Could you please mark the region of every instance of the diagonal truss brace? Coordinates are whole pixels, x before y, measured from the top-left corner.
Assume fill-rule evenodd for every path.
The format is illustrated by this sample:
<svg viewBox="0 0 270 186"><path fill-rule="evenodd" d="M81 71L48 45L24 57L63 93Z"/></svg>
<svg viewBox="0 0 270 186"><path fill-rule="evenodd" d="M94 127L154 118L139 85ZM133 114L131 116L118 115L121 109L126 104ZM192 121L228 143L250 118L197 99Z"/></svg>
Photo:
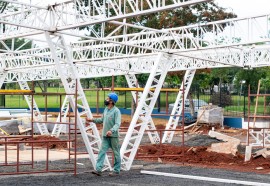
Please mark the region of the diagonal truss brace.
<svg viewBox="0 0 270 186"><path fill-rule="evenodd" d="M159 53L157 58L154 62L153 68L149 76L148 80L141 97L140 98L138 105L131 122L127 133L122 145L120 152L122 160L122 169L126 170L130 169L135 156L147 125L150 121L152 112L157 99L160 92L161 88L171 64L171 60ZM151 90L153 87L154 91Z"/></svg>
<svg viewBox="0 0 270 186"><path fill-rule="evenodd" d="M172 130L176 129L181 114L183 110L183 100L185 100L186 99L195 74L196 70L187 70L184 77L183 81L178 93L173 109L170 117L168 122L166 126L166 130ZM171 143L174 135L174 131L165 131L165 132L162 139L162 143ZM184 90L184 99L183 96L183 88Z"/></svg>
<svg viewBox="0 0 270 186"><path fill-rule="evenodd" d="M126 74L125 77L128 83L129 88L136 88L137 86L136 87L137 80L135 74ZM160 138L158 132L156 131L149 131L148 133L147 131L150 140L152 144L158 144L160 142ZM156 128L153 121L151 117L150 116L150 121L147 125L147 130L156 130ZM138 92L138 101L136 98L136 93L135 91L131 91L131 92L133 99L134 100L139 102L140 99L142 95L142 92Z"/></svg>
<svg viewBox="0 0 270 186"><path fill-rule="evenodd" d="M54 58L57 70L60 76L66 92L68 94L73 94L76 90L76 83L77 85L77 97L71 96L70 103L71 107L73 111L76 109L75 105L77 102L77 111L78 115L76 119L77 119L77 124L79 128L89 156L89 158L92 163L93 167L97 167L96 166L97 155L101 146L101 139L99 133L95 124L90 122L89 126L85 126L81 117L86 114L89 119L93 117L91 112L82 87L80 81L77 71L73 63L72 64L72 59L70 51L68 48L62 35L57 36L51 35L47 32L45 32L45 36L48 43L50 47L52 56ZM111 166L108 157L106 156L103 170L107 170L107 169L111 170ZM60 54L64 53L65 58Z"/></svg>
<svg viewBox="0 0 270 186"><path fill-rule="evenodd" d="M41 135L49 135L49 133L47 127L45 123L38 123L44 120L36 103L34 99L31 98L33 97L29 95L24 95L26 101L30 110L33 110L33 115L34 121L35 121L39 122L37 123L36 124ZM18 81L19 85L22 90L30 90L30 89L26 81ZM33 108L32 109L32 104L33 106ZM32 101L33 99L33 103L32 102Z"/></svg>

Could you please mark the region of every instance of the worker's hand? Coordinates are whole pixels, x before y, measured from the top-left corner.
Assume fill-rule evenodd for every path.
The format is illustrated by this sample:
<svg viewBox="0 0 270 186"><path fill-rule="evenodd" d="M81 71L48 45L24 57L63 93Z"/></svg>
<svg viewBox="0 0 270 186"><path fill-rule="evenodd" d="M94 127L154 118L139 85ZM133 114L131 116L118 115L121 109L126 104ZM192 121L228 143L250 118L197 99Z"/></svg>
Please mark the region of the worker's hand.
<svg viewBox="0 0 270 186"><path fill-rule="evenodd" d="M109 130L106 134L107 137L110 137L112 135L112 131Z"/></svg>
<svg viewBox="0 0 270 186"><path fill-rule="evenodd" d="M86 117L86 121L89 122L93 122L93 119L87 118Z"/></svg>

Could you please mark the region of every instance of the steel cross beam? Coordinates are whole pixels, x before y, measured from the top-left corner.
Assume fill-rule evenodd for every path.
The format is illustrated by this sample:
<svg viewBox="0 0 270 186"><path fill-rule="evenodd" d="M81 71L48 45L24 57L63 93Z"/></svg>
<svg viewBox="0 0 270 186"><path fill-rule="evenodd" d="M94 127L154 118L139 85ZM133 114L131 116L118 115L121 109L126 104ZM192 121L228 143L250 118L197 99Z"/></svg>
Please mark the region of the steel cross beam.
<svg viewBox="0 0 270 186"><path fill-rule="evenodd" d="M156 129L155 125L151 116L150 115L149 124L148 122L146 130L154 130L147 132L151 143L154 144L158 144L160 141L160 137L157 131L154 131ZM138 82L136 77L135 74L126 74L125 77L127 81L129 88L137 88L137 82ZM142 96L142 92L138 92L138 99L135 98L137 98L136 93L135 91L131 91L133 99L134 100L136 105L137 105L139 101Z"/></svg>
<svg viewBox="0 0 270 186"><path fill-rule="evenodd" d="M120 152L122 159L122 169L129 170L131 166L137 151L143 135L146 128L151 118L151 114L155 104L161 88L171 64L170 58L159 53L158 56L153 62L154 65L150 74L142 95L140 98L138 105L131 122L125 138L122 144ZM154 91L151 90L153 87Z"/></svg>
<svg viewBox="0 0 270 186"><path fill-rule="evenodd" d="M162 0L125 0L121 1L115 0L106 1L101 2L98 0L89 1L90 4L85 5L84 1L76 0L62 3L55 5L50 5L46 7L36 6L29 4L17 2L14 0L3 0L4 2L8 2L15 5L20 5L18 11L14 10L11 10L11 14L6 13L6 14L0 17L0 23L7 25L6 28L9 32L8 34L2 33L3 37L15 37L23 33L33 34L33 31L49 31L54 32L64 30L70 30L91 25L98 24L114 20L118 20L163 11L192 5L203 2L209 2L213 0L180 0L182 1L174 0L169 2Z"/></svg>
<svg viewBox="0 0 270 186"><path fill-rule="evenodd" d="M86 44L77 46L72 45L74 56L73 62L81 62L106 60L120 58L140 57L140 56L145 54L150 55L149 50L152 49L143 50L145 51L139 54L135 47L132 48L132 53L124 53L128 49L120 46L119 50L117 45L110 44L108 47L105 45L98 45L88 46ZM30 50L14 51L6 51L6 53L0 54L1 59L2 63L6 63L6 70L20 69L25 68L29 68L39 67L42 65L54 64L49 52L49 48L39 48ZM228 61L224 61L229 54L227 53L232 53L231 56L233 56L233 53L238 50L228 47L223 48L203 50L202 51L190 52L181 53L179 57L186 57L193 56L190 58L195 58L215 62L240 66L242 64L237 64L237 60L233 63L228 63ZM154 50L152 53L156 53Z"/></svg>
<svg viewBox="0 0 270 186"><path fill-rule="evenodd" d="M87 41L87 44L83 43L75 43L71 46L74 48L75 58L78 61L82 61L89 60L89 53L93 59L97 59L110 58L120 57L145 53L150 50L154 52L162 52L160 51L175 53L175 55L180 55L184 57L193 56L185 51L202 50L210 50L215 51L214 47L224 47L230 52L230 47L239 44L250 44L269 40L269 35L267 34L268 26L258 31L260 21L267 20L268 22L268 15L265 16L260 16L248 18L225 20L226 21L211 22L204 25L192 25L187 27L183 27L162 31L156 32L152 29L147 32L143 31L139 33L122 36L116 36L104 39L103 38L94 40ZM242 22L250 24L250 29L247 29L259 34L254 34L245 41L239 41L234 38L227 38L225 42L217 42L219 37L223 40L222 33L229 29L231 33L242 33L240 28L246 26ZM186 41L190 40L193 45L182 45L181 39L186 42ZM213 43L213 40L217 44L204 47L204 43ZM224 25L228 25L225 29L221 29ZM204 32L200 31L196 32L193 30L203 30ZM210 35L216 37L210 37L208 33L212 33ZM185 48L180 48L183 46L188 46ZM183 33L178 35L176 32ZM168 43L173 43L170 45L166 44ZM190 34L196 35L194 37ZM229 39L231 42L227 43ZM216 52L218 56L220 53ZM205 33L203 34L197 34L199 33ZM120 40L125 42L119 42ZM257 39L261 37L262 39Z"/></svg>
<svg viewBox="0 0 270 186"><path fill-rule="evenodd" d="M101 141L99 133L95 124L90 122L89 126L85 126L82 119L82 115L87 115L87 117L91 118L93 117L81 85L79 76L72 61L71 54L64 40L63 36L59 36L51 35L46 31L45 35L51 50L52 55L56 64L56 69L60 76L65 89L66 93L73 94L77 90L78 97L72 96L70 100L70 104L74 112L75 110L75 104L77 104L77 111L78 115L76 119L77 119L77 124L79 128L89 156L89 158L95 168L96 164L97 154L101 146ZM111 169L111 166L107 156L105 159L105 165L103 170ZM65 52L65 59L60 55ZM60 61L64 62L65 66L61 65ZM81 112L79 108L83 110Z"/></svg>
<svg viewBox="0 0 270 186"><path fill-rule="evenodd" d="M259 15L261 16L256 16L244 18L237 18L198 24L197 24L175 28L160 30L151 29L142 27L140 32L136 33L113 36L106 38L94 38L80 35L76 37L83 37L88 40L76 42L72 45L80 47L84 45L97 47L103 45L109 47L113 42L115 47L122 47L116 45L131 46L147 50L150 48L158 50L163 50L164 52L177 53L190 50L191 51L195 51L199 49L210 49L220 47L226 47L251 44L258 42L266 42L270 39L268 34L269 26L269 15ZM60 32L63 34L68 34L70 33ZM74 33L70 35L76 36ZM124 40L124 43L119 42ZM127 53L134 48L131 48Z"/></svg>
<svg viewBox="0 0 270 186"><path fill-rule="evenodd" d="M209 53L208 57L212 59L216 57L221 60L226 61L227 65L211 62L204 60L194 59L182 57L174 56L171 57L172 61L172 65L168 71L177 71L197 69L211 68L230 67L234 65L241 67L251 67L253 68L265 66L270 66L270 47L259 47L257 48L242 48L242 50L236 49L231 49L231 53L226 53L226 50L219 49L218 55ZM78 74L80 78L99 77L123 75L130 73L138 74L145 73L150 73L153 67L154 55L156 54L152 54L146 55L146 54L139 57L134 57L95 61L93 62L77 63L75 64ZM48 64L44 63L30 68L25 68L17 63L19 67L13 70L12 69L13 62L12 64L10 59L8 62L1 62L1 68L7 72L6 81L4 82L29 81L35 80L56 79L60 79L60 76L55 68L55 64ZM10 68L5 67L10 65ZM3 59L0 57L0 61ZM193 55L195 56L195 52Z"/></svg>

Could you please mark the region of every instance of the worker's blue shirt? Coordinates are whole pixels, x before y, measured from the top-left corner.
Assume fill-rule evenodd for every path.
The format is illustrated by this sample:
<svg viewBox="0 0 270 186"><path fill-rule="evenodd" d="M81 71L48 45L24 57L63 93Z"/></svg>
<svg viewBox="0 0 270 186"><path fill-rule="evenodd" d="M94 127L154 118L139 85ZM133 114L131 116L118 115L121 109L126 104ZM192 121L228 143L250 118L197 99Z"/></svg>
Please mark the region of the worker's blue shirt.
<svg viewBox="0 0 270 186"><path fill-rule="evenodd" d="M94 119L93 121L94 123L98 123L103 124L103 127L102 136L106 136L106 134L110 129L112 132L112 136L110 137L117 137L119 136L119 132L118 132L121 122L121 113L119 109L115 106L110 109L109 109L106 107L101 118Z"/></svg>

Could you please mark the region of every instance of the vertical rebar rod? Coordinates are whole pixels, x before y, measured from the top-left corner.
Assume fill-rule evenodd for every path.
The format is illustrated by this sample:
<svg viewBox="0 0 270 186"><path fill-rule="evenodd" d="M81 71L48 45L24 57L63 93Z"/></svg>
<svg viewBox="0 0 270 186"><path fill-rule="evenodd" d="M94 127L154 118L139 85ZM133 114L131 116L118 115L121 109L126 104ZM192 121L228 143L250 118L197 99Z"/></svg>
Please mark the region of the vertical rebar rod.
<svg viewBox="0 0 270 186"><path fill-rule="evenodd" d="M32 94L31 97L31 130L32 128L31 133L31 140L35 139L34 138L34 109L33 111L34 103L34 94ZM31 155L32 163L31 161L32 165L32 170L34 167L34 143L31 143ZM34 84L31 85L34 86ZM35 87L31 88L34 89L34 88Z"/></svg>
<svg viewBox="0 0 270 186"><path fill-rule="evenodd" d="M77 100L78 96L78 80L76 80L75 96L75 117L74 121L75 125L74 127L75 129L75 133L74 138L75 136L74 145L74 150L75 154L74 155L74 175L77 175L77 118L78 113L77 110L78 112L77 106L78 98Z"/></svg>
<svg viewBox="0 0 270 186"><path fill-rule="evenodd" d="M113 93L114 91L114 76L112 74L112 88L111 89Z"/></svg>
<svg viewBox="0 0 270 186"><path fill-rule="evenodd" d="M48 104L47 106L48 100L47 99L47 95L45 95L45 120L47 123L47 110Z"/></svg>
<svg viewBox="0 0 270 186"><path fill-rule="evenodd" d="M250 125L250 86L249 84L248 91L248 125L247 140L247 144L249 147L249 139L250 141L249 137Z"/></svg>
<svg viewBox="0 0 270 186"><path fill-rule="evenodd" d="M168 114L168 105L169 107L168 100L168 91L166 91L166 114ZM161 137L161 139L162 139L162 138Z"/></svg>
<svg viewBox="0 0 270 186"><path fill-rule="evenodd" d="M47 142L46 145L47 149L46 147L46 172L48 172L49 168L49 142Z"/></svg>
<svg viewBox="0 0 270 186"><path fill-rule="evenodd" d="M8 151L7 146L7 138L5 138L5 164L7 164L7 149Z"/></svg>
<svg viewBox="0 0 270 186"><path fill-rule="evenodd" d="M97 99L96 110L97 116L99 113L99 90L97 90Z"/></svg>
<svg viewBox="0 0 270 186"><path fill-rule="evenodd" d="M62 120L62 109L61 111L62 103L62 95L60 93L60 103L59 107L60 111L60 120L59 120L61 124Z"/></svg>
<svg viewBox="0 0 270 186"><path fill-rule="evenodd" d="M16 166L17 168L16 169L18 173L19 171L19 143L17 143L17 161Z"/></svg>

